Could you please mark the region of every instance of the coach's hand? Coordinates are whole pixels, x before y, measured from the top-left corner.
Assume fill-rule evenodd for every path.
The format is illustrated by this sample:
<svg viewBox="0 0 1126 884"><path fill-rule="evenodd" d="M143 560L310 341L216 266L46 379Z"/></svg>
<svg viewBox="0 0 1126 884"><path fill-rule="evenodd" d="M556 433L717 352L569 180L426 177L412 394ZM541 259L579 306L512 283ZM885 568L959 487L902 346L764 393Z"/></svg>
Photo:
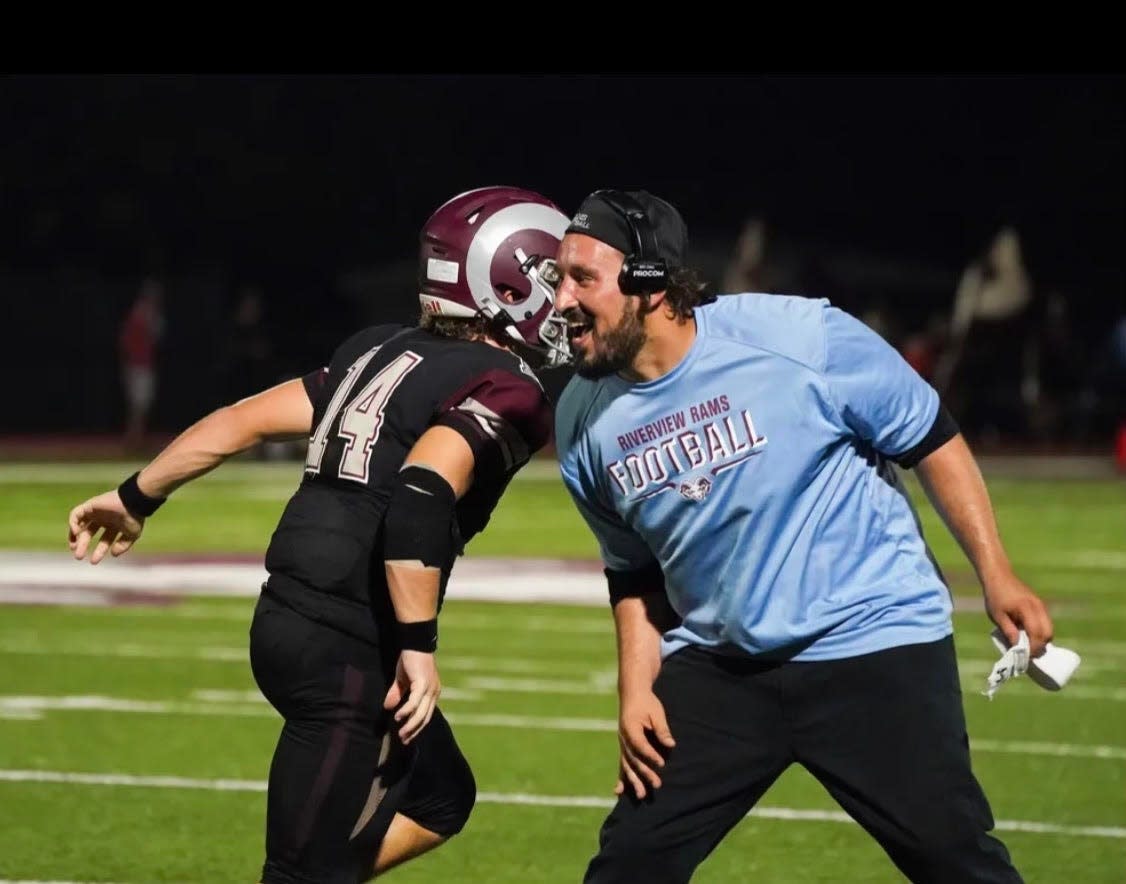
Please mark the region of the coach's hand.
<svg viewBox="0 0 1126 884"><path fill-rule="evenodd" d="M75 558L79 560L85 558L94 537L101 531L101 535L90 556L90 564L97 564L109 553L116 557L128 551L142 533L144 520L135 518L125 508L117 491L113 490L90 499L72 509L69 515L68 544Z"/></svg>
<svg viewBox="0 0 1126 884"><path fill-rule="evenodd" d="M664 767L666 753L676 745L669 728L662 703L651 690L639 690L622 695L619 720L620 772L614 791L618 796L623 795L627 781L638 800L647 796L647 785L655 790L662 785L657 771Z"/></svg>
<svg viewBox="0 0 1126 884"><path fill-rule="evenodd" d="M441 689L440 681L434 654L420 651L402 650L396 669L396 677L385 698L384 708L390 710L402 704L394 714L395 721L403 724L398 733L402 744L410 743L428 724L436 707ZM405 695L407 702L402 702Z"/></svg>
<svg viewBox="0 0 1126 884"><path fill-rule="evenodd" d="M1010 572L989 579L984 585L984 595L987 612L991 619L1003 632L1010 645L1016 644L1020 630L1025 630L1029 639L1031 657L1038 657L1043 653L1046 643L1053 638L1053 623L1044 603L1026 584Z"/></svg>

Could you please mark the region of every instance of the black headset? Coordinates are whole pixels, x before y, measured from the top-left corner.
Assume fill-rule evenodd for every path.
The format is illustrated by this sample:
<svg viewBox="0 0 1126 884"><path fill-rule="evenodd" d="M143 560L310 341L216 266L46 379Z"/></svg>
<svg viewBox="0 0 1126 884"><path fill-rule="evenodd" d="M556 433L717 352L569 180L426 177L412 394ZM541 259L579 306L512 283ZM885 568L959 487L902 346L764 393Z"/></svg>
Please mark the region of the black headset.
<svg viewBox="0 0 1126 884"><path fill-rule="evenodd" d="M649 294L665 290L668 285L668 269L666 261L660 255L655 231L645 211L638 201L625 192L616 190L600 190L591 195L599 198L626 220L634 241L634 252L625 256L618 279L619 290L628 295Z"/></svg>

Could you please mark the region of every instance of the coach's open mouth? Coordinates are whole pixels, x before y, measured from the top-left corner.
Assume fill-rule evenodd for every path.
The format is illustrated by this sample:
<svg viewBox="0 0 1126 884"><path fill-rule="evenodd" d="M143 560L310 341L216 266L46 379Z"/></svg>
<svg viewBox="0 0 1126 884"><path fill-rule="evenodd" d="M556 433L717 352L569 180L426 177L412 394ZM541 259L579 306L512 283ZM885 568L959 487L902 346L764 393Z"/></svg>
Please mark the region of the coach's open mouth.
<svg viewBox="0 0 1126 884"><path fill-rule="evenodd" d="M567 323L567 330L569 339L573 343L580 338L592 328L594 323L593 317L576 308L568 311L564 316Z"/></svg>

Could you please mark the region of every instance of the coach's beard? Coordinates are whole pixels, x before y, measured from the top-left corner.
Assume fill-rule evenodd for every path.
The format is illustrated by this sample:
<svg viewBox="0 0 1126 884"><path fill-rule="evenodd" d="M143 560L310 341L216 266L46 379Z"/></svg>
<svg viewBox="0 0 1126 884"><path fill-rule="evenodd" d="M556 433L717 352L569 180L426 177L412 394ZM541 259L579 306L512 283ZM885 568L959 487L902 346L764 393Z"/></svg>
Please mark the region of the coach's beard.
<svg viewBox="0 0 1126 884"><path fill-rule="evenodd" d="M605 335L600 335L594 328L590 329L588 342L584 345L572 344L575 372L586 379L595 379L619 372L630 367L646 340L644 325L639 314L639 298L627 298L627 303L619 322Z"/></svg>

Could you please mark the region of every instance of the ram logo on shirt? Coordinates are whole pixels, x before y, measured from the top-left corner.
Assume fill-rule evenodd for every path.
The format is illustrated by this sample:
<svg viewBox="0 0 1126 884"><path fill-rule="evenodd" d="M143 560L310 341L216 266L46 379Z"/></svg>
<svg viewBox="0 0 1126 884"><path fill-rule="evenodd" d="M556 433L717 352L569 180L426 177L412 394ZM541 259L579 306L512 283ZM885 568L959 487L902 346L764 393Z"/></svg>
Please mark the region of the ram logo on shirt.
<svg viewBox="0 0 1126 884"><path fill-rule="evenodd" d="M681 482L677 489L680 495L687 500L695 502L699 502L705 498L712 488L712 480L705 476L699 476L692 480Z"/></svg>

